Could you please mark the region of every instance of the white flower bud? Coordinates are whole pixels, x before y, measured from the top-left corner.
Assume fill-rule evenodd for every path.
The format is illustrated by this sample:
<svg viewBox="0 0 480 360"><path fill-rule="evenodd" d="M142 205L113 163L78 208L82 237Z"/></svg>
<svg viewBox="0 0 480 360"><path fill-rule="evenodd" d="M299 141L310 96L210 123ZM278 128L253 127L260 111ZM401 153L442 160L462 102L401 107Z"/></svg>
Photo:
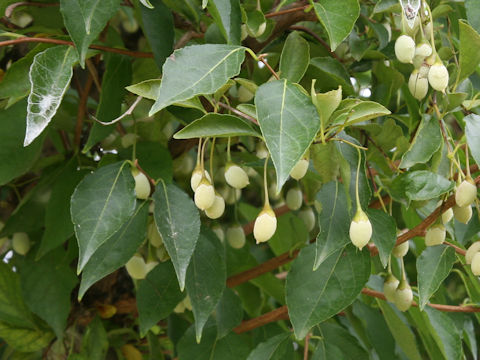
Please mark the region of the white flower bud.
<svg viewBox="0 0 480 360"><path fill-rule="evenodd" d="M449 74L447 68L441 63L438 62L431 66L428 75L428 80L433 89L444 92L448 84L449 80Z"/></svg>
<svg viewBox="0 0 480 360"><path fill-rule="evenodd" d="M407 240L399 245L395 246L392 252L393 256L397 258L401 258L405 256L408 252L409 248L409 243Z"/></svg>
<svg viewBox="0 0 480 360"><path fill-rule="evenodd" d="M472 261L471 266L472 273L476 276L480 276L480 252L477 252L473 257Z"/></svg>
<svg viewBox="0 0 480 360"><path fill-rule="evenodd" d="M421 77L418 71L419 70L414 70L411 74L409 79L408 86L411 93L417 100L421 100L425 97L428 92L428 79L424 77Z"/></svg>
<svg viewBox="0 0 480 360"><path fill-rule="evenodd" d="M135 183L135 193L137 198L140 199L144 200L148 198L150 194L151 190L150 183L146 175L137 169L136 168L132 168L132 176L134 177Z"/></svg>
<svg viewBox="0 0 480 360"><path fill-rule="evenodd" d="M226 165L225 178L227 184L237 189L241 189L245 187L249 184L249 179L247 174L240 166L231 163Z"/></svg>
<svg viewBox="0 0 480 360"><path fill-rule="evenodd" d="M450 208L449 209L443 212L441 216L442 220L442 222L444 225L448 223L453 217L454 215L453 210L454 209Z"/></svg>
<svg viewBox="0 0 480 360"><path fill-rule="evenodd" d="M229 227L226 232L226 236L227 240L231 247L238 249L242 248L245 244L246 240L244 231L241 225L236 224Z"/></svg>
<svg viewBox="0 0 480 360"><path fill-rule="evenodd" d="M358 208L357 212L350 225L349 234L352 243L358 248L362 250L365 245L370 241L372 235L373 229L372 231L372 226L368 218L368 217L362 209Z"/></svg>
<svg viewBox="0 0 480 360"><path fill-rule="evenodd" d="M315 214L311 207L306 207L299 212L298 215L302 220L305 224L308 232L312 231L315 226L316 220Z"/></svg>
<svg viewBox="0 0 480 360"><path fill-rule="evenodd" d="M416 46L415 51L415 56L420 56L424 58L430 56L432 53L432 48L427 42L423 42Z"/></svg>
<svg viewBox="0 0 480 360"><path fill-rule="evenodd" d="M211 229L223 244L224 241L225 239L225 233L223 229L220 225L216 224L214 225L213 225Z"/></svg>
<svg viewBox="0 0 480 360"><path fill-rule="evenodd" d="M403 312L408 310L411 306L413 301L413 293L409 284L405 282L407 281L402 280L399 285L396 291L395 292L394 298L394 302L396 306L399 310Z"/></svg>
<svg viewBox="0 0 480 360"><path fill-rule="evenodd" d="M428 246L433 246L441 244L444 242L446 235L446 230L444 225L442 224L436 224L438 225L434 225L427 230L425 236L425 245Z"/></svg>
<svg viewBox="0 0 480 360"><path fill-rule="evenodd" d="M256 156L261 159L265 159L268 155L268 151L264 143L262 142L258 142L256 145Z"/></svg>
<svg viewBox="0 0 480 360"><path fill-rule="evenodd" d="M389 274L387 278L385 279L383 289L384 294L387 300L388 301L393 303L395 300L395 293L399 284L399 280L392 274Z"/></svg>
<svg viewBox="0 0 480 360"><path fill-rule="evenodd" d="M200 183L195 192L194 198L196 206L201 210L204 210L212 206L215 200L215 193L214 188L211 184L207 179L203 178Z"/></svg>
<svg viewBox="0 0 480 360"><path fill-rule="evenodd" d="M215 198L213 203L210 207L205 210L205 214L210 218L212 219L216 219L223 215L225 208L225 202L223 198L220 194L216 193L215 194Z"/></svg>
<svg viewBox="0 0 480 360"><path fill-rule="evenodd" d="M472 243L472 245L467 249L465 257L466 264L471 264L474 256L477 252L480 252L480 241L475 241L477 242Z"/></svg>
<svg viewBox="0 0 480 360"><path fill-rule="evenodd" d="M148 226L147 235L147 237L151 245L157 248L161 246L163 243L163 239L157 228L155 224L156 223L152 221Z"/></svg>
<svg viewBox="0 0 480 360"><path fill-rule="evenodd" d="M29 237L26 233L22 232L18 232L13 234L12 239L12 247L15 252L21 255L26 255L30 249L31 245L30 242Z"/></svg>
<svg viewBox="0 0 480 360"><path fill-rule="evenodd" d="M470 205L462 207L460 207L456 205L454 205L453 210L454 216L456 220L462 223L467 224L470 220L472 216L472 209Z"/></svg>
<svg viewBox="0 0 480 360"><path fill-rule="evenodd" d="M302 159L297 162L297 163L293 168L290 173L290 175L293 179L298 180L302 179L305 175L308 169L309 163L310 162L306 159Z"/></svg>
<svg viewBox="0 0 480 360"><path fill-rule="evenodd" d="M146 276L156 265L157 267L158 263L157 261L148 261L145 265Z"/></svg>
<svg viewBox="0 0 480 360"><path fill-rule="evenodd" d="M136 254L127 262L125 266L128 273L133 279L143 279L146 277L147 271L145 262L142 256Z"/></svg>
<svg viewBox="0 0 480 360"><path fill-rule="evenodd" d="M403 63L411 63L414 57L415 53L415 42L410 36L406 35L402 35L395 41L395 53L398 60Z"/></svg>
<svg viewBox="0 0 480 360"><path fill-rule="evenodd" d="M295 210L293 211L300 209L301 206L303 201L303 196L302 192L299 188L295 187L290 189L289 189L286 195L286 201L287 207L291 210Z"/></svg>
<svg viewBox="0 0 480 360"><path fill-rule="evenodd" d="M197 166L192 173L191 179L190 182L192 190L195 192L201 181L203 177L202 174L201 167L199 166ZM208 172L209 171L204 170L204 175L207 180L211 182L211 178Z"/></svg>
<svg viewBox="0 0 480 360"><path fill-rule="evenodd" d="M459 207L463 207L472 204L475 200L477 196L477 189L472 179L468 178L463 180L461 184L457 187L455 194L455 199L456 203Z"/></svg>
<svg viewBox="0 0 480 360"><path fill-rule="evenodd" d="M277 220L275 214L270 207L271 206L266 206L260 213L255 220L253 234L257 244L259 243L268 241L274 234L276 230L277 224Z"/></svg>

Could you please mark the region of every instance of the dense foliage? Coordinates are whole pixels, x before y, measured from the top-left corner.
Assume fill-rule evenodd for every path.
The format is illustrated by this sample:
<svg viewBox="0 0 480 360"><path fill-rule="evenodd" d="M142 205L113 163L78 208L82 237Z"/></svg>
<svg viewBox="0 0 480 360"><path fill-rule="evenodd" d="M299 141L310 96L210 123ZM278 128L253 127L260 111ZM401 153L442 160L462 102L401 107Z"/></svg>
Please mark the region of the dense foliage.
<svg viewBox="0 0 480 360"><path fill-rule="evenodd" d="M480 216L477 188L480 159L480 6L479 0L202 0L72 0L25 2L2 0L1 7L0 73L0 355L2 359L342 359L477 359L480 328Z"/></svg>

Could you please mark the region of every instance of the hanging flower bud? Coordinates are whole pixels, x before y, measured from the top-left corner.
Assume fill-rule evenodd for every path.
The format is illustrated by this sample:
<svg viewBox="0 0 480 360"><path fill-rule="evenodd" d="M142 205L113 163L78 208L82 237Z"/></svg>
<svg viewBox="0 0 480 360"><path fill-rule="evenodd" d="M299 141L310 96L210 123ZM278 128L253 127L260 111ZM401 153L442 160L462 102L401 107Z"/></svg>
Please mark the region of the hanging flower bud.
<svg viewBox="0 0 480 360"><path fill-rule="evenodd" d="M471 264L474 256L477 252L480 252L480 241L477 241L473 243L472 244L467 250L465 257L466 264Z"/></svg>
<svg viewBox="0 0 480 360"><path fill-rule="evenodd" d="M411 74L409 79L408 86L411 93L417 100L421 100L425 97L428 92L428 79L424 77L420 76L419 71L415 69Z"/></svg>
<svg viewBox="0 0 480 360"><path fill-rule="evenodd" d="M472 209L470 205L462 207L460 207L456 205L454 205L453 210L454 216L456 220L464 224L467 224L470 220L472 216Z"/></svg>
<svg viewBox="0 0 480 360"><path fill-rule="evenodd" d="M136 168L132 168L131 172L133 177L134 177L135 183L135 193L137 198L140 199L144 200L148 198L150 194L151 190L150 183L148 179L145 174L140 171Z"/></svg>
<svg viewBox="0 0 480 360"><path fill-rule="evenodd" d="M215 193L213 185L205 178L203 178L200 183L195 192L194 198L196 206L201 210L204 210L212 206L215 200Z"/></svg>
<svg viewBox="0 0 480 360"><path fill-rule="evenodd" d="M244 231L241 225L237 224L231 226L227 229L226 236L227 240L231 247L238 249L242 248L245 244L246 240Z"/></svg>
<svg viewBox="0 0 480 360"><path fill-rule="evenodd" d="M18 232L13 234L12 239L12 247L14 251L18 254L22 255L26 255L30 249L31 246L28 234L27 234L23 232Z"/></svg>
<svg viewBox="0 0 480 360"><path fill-rule="evenodd" d="M476 276L480 276L480 252L477 252L473 257L472 261L471 266L472 273Z"/></svg>
<svg viewBox="0 0 480 360"><path fill-rule="evenodd" d="M367 216L363 210L359 207L350 225L349 234L352 243L358 248L362 250L365 245L370 241L372 234L372 226Z"/></svg>
<svg viewBox="0 0 480 360"><path fill-rule="evenodd" d="M154 221L153 221L148 225L147 236L147 237L151 245L157 248L161 246L163 243L163 239L160 233L159 233Z"/></svg>
<svg viewBox="0 0 480 360"><path fill-rule="evenodd" d="M393 303L395 300L395 293L399 284L399 280L392 274L390 273L387 277L384 282L383 291L385 296L387 300L388 301Z"/></svg>
<svg viewBox="0 0 480 360"><path fill-rule="evenodd" d="M264 142L261 141L256 144L256 156L260 159L265 159L268 155L268 151L264 143Z"/></svg>
<svg viewBox="0 0 480 360"><path fill-rule="evenodd" d="M215 195L215 199L213 203L210 207L205 210L205 214L210 218L212 219L216 219L223 215L225 208L225 202L223 198L220 194L216 192Z"/></svg>
<svg viewBox="0 0 480 360"><path fill-rule="evenodd" d="M456 203L459 207L463 207L472 204L475 200L477 196L477 189L473 180L471 177L467 177L457 188L455 194L455 199Z"/></svg>
<svg viewBox="0 0 480 360"><path fill-rule="evenodd" d="M409 243L410 242L406 241L402 243L394 247L394 248L392 251L393 256L397 258L401 258L405 256L408 252L409 248Z"/></svg>
<svg viewBox="0 0 480 360"><path fill-rule="evenodd" d="M309 163L310 162L306 159L300 159L290 172L290 175L293 179L298 180L302 179L305 175L308 169Z"/></svg>
<svg viewBox="0 0 480 360"><path fill-rule="evenodd" d="M415 53L415 42L410 36L406 35L402 35L395 41L395 53L398 60L403 63L411 63L414 57Z"/></svg>
<svg viewBox="0 0 480 360"><path fill-rule="evenodd" d="M239 166L232 163L226 164L225 179L227 184L237 189L242 189L249 184L249 179L247 173Z"/></svg>
<svg viewBox="0 0 480 360"><path fill-rule="evenodd" d="M444 225L448 223L453 217L454 215L453 210L454 209L450 208L449 209L443 212L441 218L442 218L442 222Z"/></svg>
<svg viewBox="0 0 480 360"><path fill-rule="evenodd" d="M316 219L315 214L311 207L305 207L305 208L299 211L298 216L302 219L306 226L308 232L312 231L315 226Z"/></svg>
<svg viewBox="0 0 480 360"><path fill-rule="evenodd" d="M126 264L125 266L128 273L133 279L143 279L146 277L147 271L145 262L142 256L135 254Z"/></svg>
<svg viewBox="0 0 480 360"><path fill-rule="evenodd" d="M201 181L204 175L207 180L211 182L211 178L208 172L209 171L204 170L204 173L202 177L202 171L200 166L198 166L193 170L190 182L192 190L195 192Z"/></svg>
<svg viewBox="0 0 480 360"><path fill-rule="evenodd" d="M425 242L426 246L433 246L441 244L444 242L446 235L446 230L444 225L442 224L436 224L438 225L434 225L427 230L425 236Z"/></svg>
<svg viewBox="0 0 480 360"><path fill-rule="evenodd" d="M406 281L402 279L398 287L395 292L394 298L394 302L396 306L399 310L403 312L408 310L411 306L413 301L413 293L410 286L409 285Z"/></svg>
<svg viewBox="0 0 480 360"><path fill-rule="evenodd" d="M254 226L253 234L257 244L259 243L268 241L274 234L276 230L277 224L277 220L275 214L269 205L266 205L257 217L255 221Z"/></svg>
<svg viewBox="0 0 480 360"><path fill-rule="evenodd" d="M449 80L449 74L447 68L441 62L437 62L431 66L428 75L428 80L433 89L444 92L448 84Z"/></svg>
<svg viewBox="0 0 480 360"><path fill-rule="evenodd" d="M424 58L429 57L432 53L432 47L427 42L423 42L419 44L418 44L415 49L415 56L420 56Z"/></svg>
<svg viewBox="0 0 480 360"><path fill-rule="evenodd" d="M286 195L286 202L287 206L289 209L294 211L300 209L301 206L303 201L303 195L301 190L297 187L294 187L289 189Z"/></svg>

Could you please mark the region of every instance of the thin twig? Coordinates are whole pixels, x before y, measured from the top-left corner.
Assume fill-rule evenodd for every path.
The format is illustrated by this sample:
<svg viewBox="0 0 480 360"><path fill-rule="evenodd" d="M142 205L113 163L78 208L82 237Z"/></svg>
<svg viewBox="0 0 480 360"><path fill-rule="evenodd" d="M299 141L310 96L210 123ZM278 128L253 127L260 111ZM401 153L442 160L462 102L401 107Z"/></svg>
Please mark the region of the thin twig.
<svg viewBox="0 0 480 360"><path fill-rule="evenodd" d="M249 115L238 110L234 108L227 104L221 102L217 102L218 105L223 108L228 110L237 115L244 118L245 119L250 121L253 123L258 125L258 121L254 118Z"/></svg>
<svg viewBox="0 0 480 360"><path fill-rule="evenodd" d="M87 112L87 104L89 93L93 83L93 76L89 72L83 90L79 87L77 89L80 95L79 104L77 114L77 119L75 128L74 143L75 147L78 148L80 144L81 140L81 136L83 127L83 123L85 116Z"/></svg>
<svg viewBox="0 0 480 360"><path fill-rule="evenodd" d="M265 14L265 18L268 18L280 16L287 14L301 11L305 11L310 5L305 5L305 6L293 8Z"/></svg>
<svg viewBox="0 0 480 360"><path fill-rule="evenodd" d="M134 102L127 110L127 111L115 119L111 121L107 122L103 122L98 119L92 115L90 115L95 121L103 125L111 125L116 123L121 120L127 116L131 115L136 107L143 98L142 96L138 96L136 100Z"/></svg>
<svg viewBox="0 0 480 360"><path fill-rule="evenodd" d="M304 349L304 354L303 358L304 360L308 360L309 349L309 345L310 333L308 333L305 338Z"/></svg>
<svg viewBox="0 0 480 360"><path fill-rule="evenodd" d="M272 74L278 81L280 79L279 76L265 59L265 57L268 55L266 54L262 54L258 56L258 60L262 62Z"/></svg>
<svg viewBox="0 0 480 360"><path fill-rule="evenodd" d="M65 45L74 46L74 42L64 40L47 38L35 37L23 37L10 40L0 42L0 47L19 44L22 43L47 43L61 45ZM153 53L133 51L114 48L98 45L90 45L89 48L102 51L116 53L130 56L140 58L153 58Z"/></svg>

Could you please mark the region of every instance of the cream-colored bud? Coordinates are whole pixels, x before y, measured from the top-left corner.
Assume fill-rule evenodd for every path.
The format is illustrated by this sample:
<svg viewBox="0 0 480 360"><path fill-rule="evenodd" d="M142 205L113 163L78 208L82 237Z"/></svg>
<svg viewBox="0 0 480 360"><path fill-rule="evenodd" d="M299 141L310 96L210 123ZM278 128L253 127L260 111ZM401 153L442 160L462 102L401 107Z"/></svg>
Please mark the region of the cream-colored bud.
<svg viewBox="0 0 480 360"><path fill-rule="evenodd" d="M392 252L393 256L397 258L401 258L405 256L408 252L409 248L409 243L407 240L399 245L395 246Z"/></svg>
<svg viewBox="0 0 480 360"><path fill-rule="evenodd" d="M472 243L472 245L467 249L465 257L466 264L471 264L474 256L477 252L480 252L480 241L475 241L477 242Z"/></svg>
<svg viewBox="0 0 480 360"><path fill-rule="evenodd" d="M411 63L414 57L415 53L415 42L410 36L406 35L402 35L395 41L395 53L398 60L403 63Z"/></svg>
<svg viewBox="0 0 480 360"><path fill-rule="evenodd" d="M211 184L207 179L203 178L200 183L195 192L194 198L196 206L201 210L204 210L212 206L215 200L215 193L214 188Z"/></svg>
<svg viewBox="0 0 480 360"><path fill-rule="evenodd" d="M241 225L236 224L231 226L227 229L226 236L227 240L231 247L238 249L242 248L245 244L246 240L244 231Z"/></svg>
<svg viewBox="0 0 480 360"><path fill-rule="evenodd" d="M460 207L456 205L454 205L453 210L454 216L456 220L462 223L467 224L470 220L472 216L472 209L470 205L462 207Z"/></svg>
<svg viewBox="0 0 480 360"><path fill-rule="evenodd" d="M302 179L305 175L307 172L309 164L309 161L306 159L302 159L297 162L297 163L293 168L290 173L290 175L293 179L298 180Z"/></svg>
<svg viewBox="0 0 480 360"><path fill-rule="evenodd" d="M213 225L211 229L223 244L224 241L225 239L225 233L223 229L220 225L216 224L214 225Z"/></svg>
<svg viewBox="0 0 480 360"><path fill-rule="evenodd" d="M147 237L151 245L157 248L161 246L163 243L163 239L160 233L159 233L154 221L153 221L148 225L147 236Z"/></svg>
<svg viewBox="0 0 480 360"><path fill-rule="evenodd" d="M219 193L215 193L215 199L213 203L210 207L205 210L205 214L210 218L212 219L216 219L223 215L225 208L225 202L223 198Z"/></svg>
<svg viewBox="0 0 480 360"><path fill-rule="evenodd" d="M395 292L394 298L394 302L396 306L399 310L403 312L408 310L411 306L413 301L413 293L410 286L409 285L406 281L402 280L399 285L396 291Z"/></svg>
<svg viewBox="0 0 480 360"><path fill-rule="evenodd" d="M444 225L448 223L453 217L454 215L453 210L454 209L450 208L449 209L443 212L441 218L442 218L442 222Z"/></svg>
<svg viewBox="0 0 480 360"><path fill-rule="evenodd" d="M409 79L408 86L411 93L417 100L421 100L425 97L428 92L429 82L428 84L428 79L424 77L421 77L418 70L414 70L411 74Z"/></svg>
<svg viewBox="0 0 480 360"><path fill-rule="evenodd" d="M128 273L133 279L143 279L146 277L147 271L145 262L142 256L136 254L127 262L125 266Z"/></svg>
<svg viewBox="0 0 480 360"><path fill-rule="evenodd" d="M154 267L158 265L158 262L156 261L148 261L145 265L146 276L151 270L153 270Z"/></svg>
<svg viewBox="0 0 480 360"><path fill-rule="evenodd" d="M361 250L370 240L373 232L371 223L367 216L363 210L359 208L357 212L350 225L349 234L351 241L355 246Z"/></svg>
<svg viewBox="0 0 480 360"><path fill-rule="evenodd" d="M305 208L301 210L298 214L298 215L302 220L305 224L308 232L312 231L315 226L316 220L315 214L312 208L310 207L305 207Z"/></svg>
<svg viewBox="0 0 480 360"><path fill-rule="evenodd" d="M247 173L239 166L235 164L231 163L226 165L225 178L227 184L237 189L242 189L249 184L249 179Z"/></svg>
<svg viewBox="0 0 480 360"><path fill-rule="evenodd" d="M289 189L286 195L286 201L287 207L291 210L298 210L302 206L303 200L303 196L302 192L298 187L294 187Z"/></svg>
<svg viewBox="0 0 480 360"><path fill-rule="evenodd" d="M15 252L21 255L26 255L30 249L31 246L30 241L28 234L27 234L23 232L18 232L13 234L12 239L12 247Z"/></svg>
<svg viewBox="0 0 480 360"><path fill-rule="evenodd" d="M423 42L416 46L415 51L415 56L420 56L424 58L430 56L432 53L432 48L427 42Z"/></svg>
<svg viewBox="0 0 480 360"><path fill-rule="evenodd" d="M383 291L385 296L387 300L388 301L393 303L395 300L395 293L399 284L399 280L392 274L389 274L385 280L384 282Z"/></svg>
<svg viewBox="0 0 480 360"><path fill-rule="evenodd" d="M436 224L431 227L426 231L425 238L425 245L428 246L433 246L441 244L444 242L446 235L446 230L444 225L442 224Z"/></svg>
<svg viewBox="0 0 480 360"><path fill-rule="evenodd" d="M476 276L480 276L480 252L477 252L473 257L472 261L471 266L472 273Z"/></svg>
<svg viewBox="0 0 480 360"><path fill-rule="evenodd" d="M195 192L201 181L203 177L202 175L202 171L200 166L198 166L193 170L190 182L192 190ZM211 178L208 172L209 171L204 170L204 175L207 180L211 182Z"/></svg>
<svg viewBox="0 0 480 360"><path fill-rule="evenodd" d="M431 66L428 75L428 80L433 89L444 92L448 85L449 79L449 74L447 69L442 63L438 62Z"/></svg>
<svg viewBox="0 0 480 360"><path fill-rule="evenodd" d="M463 207L472 204L475 200L477 196L477 189L474 182L471 178L466 178L468 179L463 180L461 184L457 188L455 194L455 199L456 203L459 207Z"/></svg>
<svg viewBox="0 0 480 360"><path fill-rule="evenodd" d="M268 241L274 234L276 230L277 224L277 220L275 214L272 210L270 206L266 206L260 213L255 220L253 234L257 244L259 243Z"/></svg>
<svg viewBox="0 0 480 360"><path fill-rule="evenodd" d="M140 199L144 200L148 198L150 194L151 190L150 183L148 179L145 174L141 172L138 169L134 168L132 170L132 176L134 177L135 183L135 193L137 198Z"/></svg>
<svg viewBox="0 0 480 360"><path fill-rule="evenodd" d="M256 145L256 156L261 159L265 159L268 155L269 154L264 142L258 142Z"/></svg>

